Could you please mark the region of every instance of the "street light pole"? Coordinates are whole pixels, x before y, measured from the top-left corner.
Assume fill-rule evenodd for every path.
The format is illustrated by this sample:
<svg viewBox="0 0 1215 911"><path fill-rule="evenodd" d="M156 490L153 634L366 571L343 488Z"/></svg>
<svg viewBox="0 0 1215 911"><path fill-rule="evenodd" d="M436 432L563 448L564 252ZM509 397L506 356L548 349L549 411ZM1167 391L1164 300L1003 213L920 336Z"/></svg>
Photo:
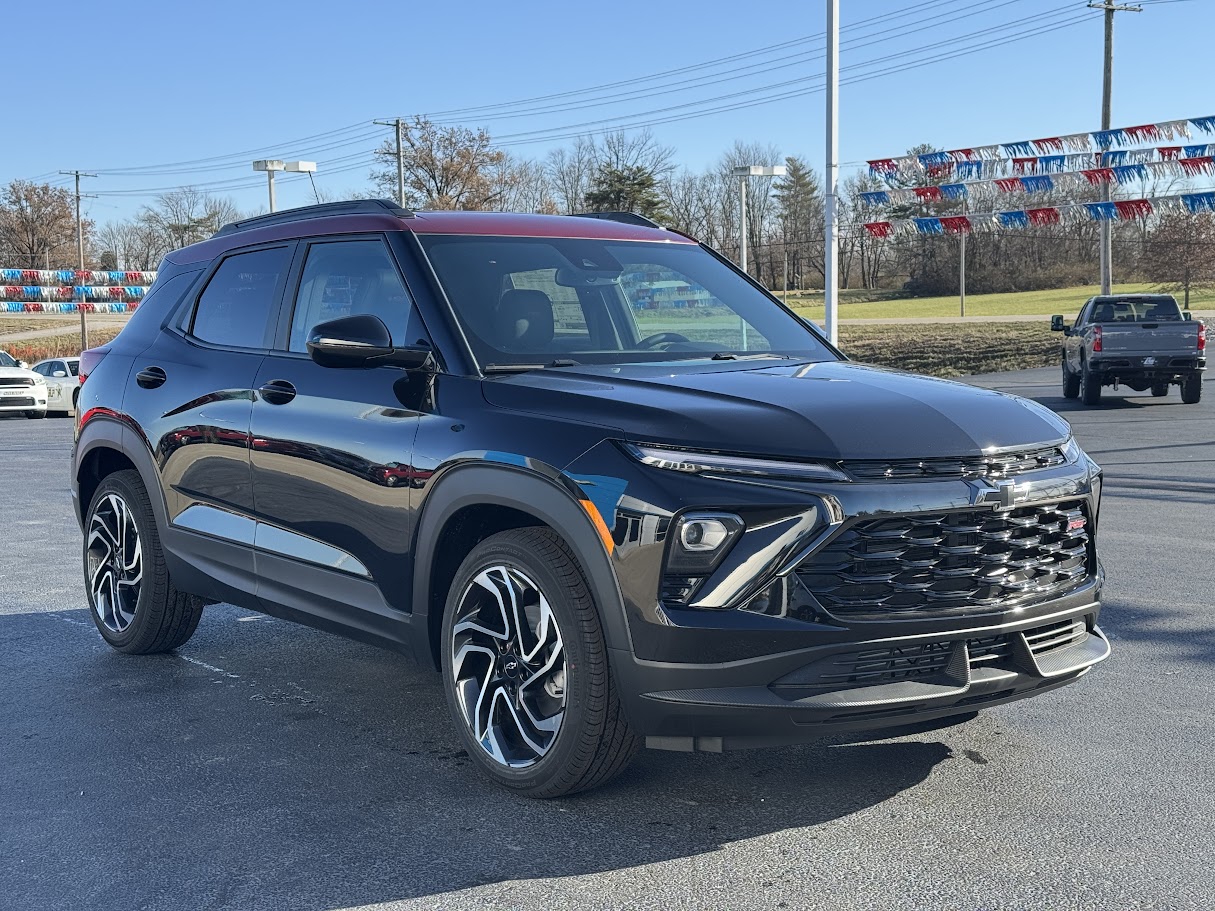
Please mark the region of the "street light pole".
<svg viewBox="0 0 1215 911"><path fill-rule="evenodd" d="M258 160L253 162L253 169L256 171L263 171L267 173L269 205L269 211L273 214L276 210L276 202L274 176L276 171L282 171L286 169L286 163L280 160Z"/></svg>
<svg viewBox="0 0 1215 911"><path fill-rule="evenodd" d="M830 344L837 344L839 238L837 233L838 205L838 103L839 81L839 0L827 0L826 146L826 193L824 203L825 235L824 260L824 285L825 331Z"/></svg>

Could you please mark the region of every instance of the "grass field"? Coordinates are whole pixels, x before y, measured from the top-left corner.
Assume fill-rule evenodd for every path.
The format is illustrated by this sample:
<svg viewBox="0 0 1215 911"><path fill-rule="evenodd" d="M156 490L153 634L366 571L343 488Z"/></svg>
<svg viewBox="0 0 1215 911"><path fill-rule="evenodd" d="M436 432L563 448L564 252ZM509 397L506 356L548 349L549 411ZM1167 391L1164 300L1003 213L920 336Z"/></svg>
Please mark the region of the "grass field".
<svg viewBox="0 0 1215 911"><path fill-rule="evenodd" d="M78 325L78 319L63 318L65 319L49 318L25 317L21 315L0 315L0 337L15 333L54 328L62 326Z"/></svg>
<svg viewBox="0 0 1215 911"><path fill-rule="evenodd" d="M52 357L77 356L80 352L80 336L79 332L13 342L3 347L14 358L25 361L31 365L40 360ZM108 343L119 333L121 327L104 327L90 330L89 341L91 348Z"/></svg>
<svg viewBox="0 0 1215 911"><path fill-rule="evenodd" d="M881 326L844 325L839 328L839 347L852 359L860 362L942 377L1014 370L1057 365L1060 357L1060 335L1050 333L1048 326L1034 323L970 324L948 324Z"/></svg>
<svg viewBox="0 0 1215 911"><path fill-rule="evenodd" d="M1028 292L981 295L967 295L966 316L1050 315L1059 313L1070 319L1075 316L1084 302L1101 290L1096 285ZM840 318L900 318L959 317L959 301L957 297L865 299L878 292L841 292ZM789 303L795 310L819 322L823 320L822 292L807 296L790 295ZM1215 308L1215 289L1191 292L1191 308L1196 309ZM1159 287L1147 284L1114 285L1115 293L1159 293Z"/></svg>

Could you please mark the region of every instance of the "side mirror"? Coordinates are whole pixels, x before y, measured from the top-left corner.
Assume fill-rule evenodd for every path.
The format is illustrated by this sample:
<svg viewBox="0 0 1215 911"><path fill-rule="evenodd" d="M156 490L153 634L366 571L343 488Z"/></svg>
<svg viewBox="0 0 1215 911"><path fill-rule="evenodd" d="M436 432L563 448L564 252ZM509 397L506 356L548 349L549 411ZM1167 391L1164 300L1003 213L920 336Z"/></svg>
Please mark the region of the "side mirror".
<svg viewBox="0 0 1215 911"><path fill-rule="evenodd" d="M65 371L57 370L52 373L52 377L59 378L64 378L68 375Z"/></svg>
<svg viewBox="0 0 1215 911"><path fill-rule="evenodd" d="M28 363L23 360L17 359L16 362L16 367L24 369L28 369L29 366Z"/></svg>
<svg viewBox="0 0 1215 911"><path fill-rule="evenodd" d="M1051 318L1051 331L1065 331L1067 327L1065 325L1063 315L1053 315Z"/></svg>
<svg viewBox="0 0 1215 911"><path fill-rule="evenodd" d="M1192 312L1187 310L1183 312L1183 319L1186 321L1192 321Z"/></svg>
<svg viewBox="0 0 1215 911"><path fill-rule="evenodd" d="M433 353L429 347L395 348L392 343L391 335L383 321L374 315L362 314L318 324L309 332L307 348L314 362L321 366L342 368L361 367L396 366L409 370L424 370L433 368Z"/></svg>

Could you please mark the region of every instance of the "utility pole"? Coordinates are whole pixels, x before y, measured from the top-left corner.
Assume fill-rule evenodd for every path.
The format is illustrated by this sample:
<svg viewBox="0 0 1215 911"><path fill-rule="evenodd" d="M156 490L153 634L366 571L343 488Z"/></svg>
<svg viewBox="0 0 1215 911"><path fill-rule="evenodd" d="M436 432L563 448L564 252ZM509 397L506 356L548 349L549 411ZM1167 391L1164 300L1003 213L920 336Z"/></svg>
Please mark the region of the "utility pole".
<svg viewBox="0 0 1215 911"><path fill-rule="evenodd" d="M965 318L966 312L965 308L966 296L966 252L968 231L964 229L960 235L960 253L959 276L960 300L960 316ZM968 213L968 200L963 197L963 207L962 211L964 216Z"/></svg>
<svg viewBox="0 0 1215 911"><path fill-rule="evenodd" d="M92 198L95 194L82 194L80 190L80 182L82 177L97 177L97 174L75 171L59 171L60 174L74 176L75 180L75 200L78 253L78 271L83 272L85 267L85 261L81 206L82 197ZM88 349L88 339L87 318L84 306L86 294L82 291L78 305L78 310L80 318L81 344L81 351Z"/></svg>
<svg viewBox="0 0 1215 911"><path fill-rule="evenodd" d="M403 139L404 123L402 118L396 118L391 121L384 121L376 120L372 122L378 125L391 126L395 128L395 154L397 165L398 191L398 203L403 209L405 205L405 187L404 170Z"/></svg>
<svg viewBox="0 0 1215 911"><path fill-rule="evenodd" d="M1141 12L1143 7L1132 5L1120 5L1111 0L1101 0L1101 2L1089 2L1087 7L1104 11L1104 67L1101 129L1105 131L1111 128L1112 112L1111 107L1112 89L1114 13L1120 11ZM1100 224L1100 258L1101 294L1106 295L1111 294L1112 280L1112 237L1111 222L1103 219ZM1107 202L1111 200L1111 186L1106 182L1103 190L1102 199Z"/></svg>
<svg viewBox="0 0 1215 911"><path fill-rule="evenodd" d="M838 180L839 176L838 149L839 39L839 0L827 0L826 147L826 188L824 212L825 223L824 277L825 332L830 344L835 345L838 341L838 264L839 260L838 213Z"/></svg>

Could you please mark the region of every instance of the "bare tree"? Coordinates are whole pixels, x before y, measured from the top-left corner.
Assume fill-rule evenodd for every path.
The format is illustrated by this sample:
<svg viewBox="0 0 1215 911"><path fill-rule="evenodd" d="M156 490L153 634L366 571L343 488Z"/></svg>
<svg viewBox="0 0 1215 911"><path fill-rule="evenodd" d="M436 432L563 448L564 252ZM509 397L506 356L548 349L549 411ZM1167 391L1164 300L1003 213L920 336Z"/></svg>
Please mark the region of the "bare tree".
<svg viewBox="0 0 1215 911"><path fill-rule="evenodd" d="M28 268L61 267L75 266L77 261L75 212L72 195L65 189L15 179L0 192L0 254L13 258L21 265ZM93 224L86 219L83 224L87 251Z"/></svg>
<svg viewBox="0 0 1215 911"><path fill-rule="evenodd" d="M1196 214L1178 213L1162 216L1146 248L1146 273L1150 279L1168 289L1182 293L1185 310L1189 308L1192 289L1215 287L1215 214L1205 212Z"/></svg>
<svg viewBox="0 0 1215 911"><path fill-rule="evenodd" d="M403 130L403 159L408 202L416 208L447 210L499 210L510 188L501 181L510 175L506 153L493 147L490 135L483 129L474 130L463 126L442 126L417 115ZM397 189L397 167L394 141L386 141L377 153L386 166L372 172L372 180L385 196L395 197Z"/></svg>
<svg viewBox="0 0 1215 911"><path fill-rule="evenodd" d="M187 186L159 195L154 205L142 207L137 219L162 246L164 252L206 239L225 224L239 219L240 214L234 203L226 197L218 197L196 187Z"/></svg>
<svg viewBox="0 0 1215 911"><path fill-rule="evenodd" d="M559 211L567 215L585 211L585 197L590 185L596 166L595 146L589 137L578 137L572 148L558 148L549 153L545 163L548 176Z"/></svg>

